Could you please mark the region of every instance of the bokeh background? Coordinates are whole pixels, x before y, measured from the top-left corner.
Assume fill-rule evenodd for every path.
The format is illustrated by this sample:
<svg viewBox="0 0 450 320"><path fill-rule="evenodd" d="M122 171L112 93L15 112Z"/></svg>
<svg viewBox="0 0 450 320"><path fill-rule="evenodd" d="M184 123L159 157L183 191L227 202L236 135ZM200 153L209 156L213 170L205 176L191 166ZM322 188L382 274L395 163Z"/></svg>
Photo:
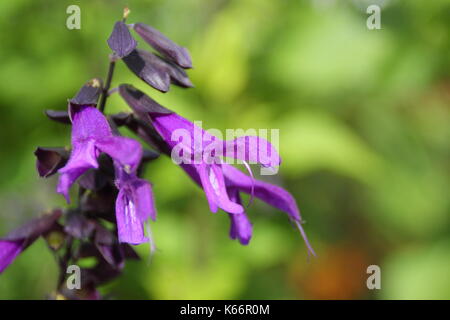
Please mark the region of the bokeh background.
<svg viewBox="0 0 450 320"><path fill-rule="evenodd" d="M106 75L109 51L106 41L116 20L120 19L123 7L128 5L132 11L128 21L149 23L191 51L195 68L188 72L197 88L188 90L173 87L168 94L157 93L130 73L122 62L117 65L113 87L121 82L132 83L165 105L192 120L202 120L204 128L280 129L280 152L284 162L278 175L270 179L292 191L307 222L305 228L319 257L308 261L303 241L284 214L256 200L248 211L254 226L254 236L247 248L228 238L229 218L222 212L210 214L204 194L166 157L148 165L146 177L153 182L158 212L157 222L152 224L158 251L150 261L148 244L137 247L143 261L128 263L121 279L104 286L101 291L116 299L450 299L449 141L450 137L450 2L446 0L363 1L315 0L154 0L143 1L83 0L16 0L0 2L0 236L43 211L64 204L62 197L55 193L55 177L44 181L37 177L33 152L37 146L62 146L70 144L69 127L46 120L44 109L65 110L67 101L87 79ZM56 264L42 239L22 254L0 277L0 299L41 299L54 289L57 276ZM374 2L382 5L381 30L368 30L366 7ZM382 290L368 290L366 268L373 264L381 266ZM81 7L81 30L68 30L66 8L73 3ZM114 96L108 101L107 112L128 110L120 98ZM142 49L149 47L137 38Z"/></svg>

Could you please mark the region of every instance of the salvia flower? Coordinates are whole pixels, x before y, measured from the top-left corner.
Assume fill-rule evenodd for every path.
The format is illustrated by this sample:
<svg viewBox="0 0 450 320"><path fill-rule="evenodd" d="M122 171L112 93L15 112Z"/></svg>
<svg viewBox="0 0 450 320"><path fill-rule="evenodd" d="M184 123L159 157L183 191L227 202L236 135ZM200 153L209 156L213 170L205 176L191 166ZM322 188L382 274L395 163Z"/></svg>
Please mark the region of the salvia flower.
<svg viewBox="0 0 450 320"><path fill-rule="evenodd" d="M79 177L89 169L99 167L97 160L101 152L106 153L120 165L130 172L137 169L142 156L142 147L137 141L130 138L113 135L112 131L105 116L93 106L87 105L78 106L76 105L71 105L72 133L71 144L72 142L72 150L71 155L66 165L58 171L60 175L57 188L57 192L63 194L68 202L70 201L69 194L69 188Z"/></svg>
<svg viewBox="0 0 450 320"><path fill-rule="evenodd" d="M149 240L144 236L143 223L150 217L155 220L156 212L153 203L152 192L150 184L136 176L136 172L141 161L143 151L141 146L137 141L130 138L114 135L106 118L101 112L92 106L72 106L70 112L72 119L72 152L69 160L65 166L59 170L60 176L58 183L57 191L65 196L69 202L68 190L75 180L88 170L92 168L98 169L99 165L97 159L102 151L110 156L114 161L116 177L116 185L119 190L116 202L116 216L118 229L119 241L134 244L139 244Z"/></svg>
<svg viewBox="0 0 450 320"><path fill-rule="evenodd" d="M144 226L148 221L157 219L151 183L142 178L143 169L146 162L156 159L162 153L169 156L203 189L211 211L216 213L219 208L226 212L230 220L229 236L244 245L248 244L252 237L253 227L241 199L242 192L250 195L250 203L255 197L284 212L298 228L306 243L309 252L314 254L301 224L302 220L295 200L290 193L278 186L255 179L248 164L258 164L265 168L277 168L282 162L274 146L264 139L256 136L248 136L227 140L220 139L204 130L197 124L160 105L142 92L129 85L121 84L118 88L110 89L116 63L120 58L134 74L158 91L167 92L172 84L185 88L194 87L185 69L192 68L192 60L188 51L165 36L157 30L143 23L125 24L130 10L125 9L123 19L115 24L107 43L111 49L108 74L104 86L102 80L97 78L88 81L69 102L68 111L46 110L47 117L56 122L71 125L71 149L39 147L35 152L38 175L46 178L58 173L57 191L70 203L69 191L74 183L78 184L78 197L75 205L62 210L58 209L33 220L0 239L0 273L12 263L20 253L41 236L45 239L50 250L54 253L60 272L53 298L74 299L100 299L99 286L119 276L124 268L126 260L139 258L131 246L150 241L152 251L154 245L150 230L145 235ZM65 283L68 267L87 257L95 258L96 264L91 267L81 268L81 290L70 290ZM133 113L104 114L107 98L117 90L132 109ZM137 140L121 136L116 127L126 126L157 151L144 150ZM130 30L134 31L153 48L153 53L140 49ZM237 160L244 162L251 176L241 172L225 160ZM113 225L110 229L106 222Z"/></svg>
<svg viewBox="0 0 450 320"><path fill-rule="evenodd" d="M211 211L216 212L220 208L229 213L243 213L244 209L240 204L230 200L226 191L224 178L220 163L216 163L218 154L211 155L217 151L225 157L231 157L249 162L259 163L265 166L272 167L279 165L281 161L276 151L269 142L259 137L251 136L237 138L231 141L222 141L211 135L179 115L161 106L149 97L143 99L141 95L136 95L136 90L130 86L122 85L119 90L122 96L142 119L149 121L160 135L171 151L181 144L173 139L173 132L181 129L189 135L182 141L180 151L190 167L198 174L209 203ZM198 132L201 136L201 146L196 146L192 139ZM262 157L260 148L266 148L271 157ZM136 96L141 100L136 104Z"/></svg>
<svg viewBox="0 0 450 320"><path fill-rule="evenodd" d="M120 94L141 120L150 124L162 138L163 145L161 149L169 151L172 157L175 148L179 148L183 159L179 164L197 184L201 186L205 192L211 211L216 213L219 207L230 215L231 223L230 235L233 239L237 238L243 244L247 244L251 238L252 227L243 207L239 195L240 191L251 194L274 207L287 213L289 217L297 226L310 252L315 254L301 225L302 220L294 198L284 189L248 176L232 166L220 160L218 156L229 157L253 163L258 163L266 167L275 167L281 163L281 159L272 145L264 139L253 136L240 137L229 141L223 141L211 135L188 120L160 105L155 101L130 85L121 85L119 89ZM189 134L182 139L174 139L174 133L178 130L183 130ZM200 147L192 141L197 134L201 136Z"/></svg>
<svg viewBox="0 0 450 320"><path fill-rule="evenodd" d="M116 184L119 191L116 202L116 212L118 232L119 241L134 244L138 244L149 241L144 235L143 224L149 218L156 220L156 212L153 199L151 185L146 181L137 177L135 173L129 173L124 170L122 166L116 164ZM153 245L153 241L150 243Z"/></svg>

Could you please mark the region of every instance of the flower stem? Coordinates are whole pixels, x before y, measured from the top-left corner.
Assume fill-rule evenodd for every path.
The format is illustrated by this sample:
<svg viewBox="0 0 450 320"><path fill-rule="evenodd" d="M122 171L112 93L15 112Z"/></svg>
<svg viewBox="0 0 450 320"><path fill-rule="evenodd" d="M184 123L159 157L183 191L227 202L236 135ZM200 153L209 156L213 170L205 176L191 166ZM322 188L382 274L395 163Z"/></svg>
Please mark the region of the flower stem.
<svg viewBox="0 0 450 320"><path fill-rule="evenodd" d="M108 73L105 85L102 91L102 94L101 99L99 105L99 110L103 113L105 108L106 102L108 95L109 88L110 88L114 72L115 66L115 59L111 59L110 61Z"/></svg>

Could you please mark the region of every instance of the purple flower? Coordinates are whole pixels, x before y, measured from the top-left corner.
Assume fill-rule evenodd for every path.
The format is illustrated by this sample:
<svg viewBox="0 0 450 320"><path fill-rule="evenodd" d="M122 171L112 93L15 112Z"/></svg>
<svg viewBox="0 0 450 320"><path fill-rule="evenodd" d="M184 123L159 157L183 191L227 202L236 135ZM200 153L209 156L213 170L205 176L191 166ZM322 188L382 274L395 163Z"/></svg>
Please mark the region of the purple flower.
<svg viewBox="0 0 450 320"><path fill-rule="evenodd" d="M70 201L69 196L69 188L75 181L79 177L89 169L99 167L97 159L101 152L106 153L120 165L130 171L136 170L139 164L142 154L142 148L138 142L129 138L113 135L107 120L102 113L91 105L85 105L79 106L71 104L70 112L72 123L72 151L69 160L65 166L57 171L61 174L60 175L57 188L57 192L63 194L68 202Z"/></svg>
<svg viewBox="0 0 450 320"><path fill-rule="evenodd" d="M119 91L122 96L141 119L150 122L166 144L172 155L175 148L179 148L179 153L183 159L179 164L186 164L183 168L187 166L198 175L207 198L211 211L216 213L219 207L227 212L235 214L244 212L243 206L230 199L225 186L225 181L218 157L221 156L230 157L253 163L258 163L267 167L274 167L279 165L281 160L275 149L269 142L261 138L253 136L240 137L230 141L222 141L211 135L179 115L163 107L141 92L128 85L121 85ZM181 142L172 138L176 130L185 132L187 136ZM200 146L191 140L200 135ZM263 153L270 157L262 157ZM262 152L264 148L266 153Z"/></svg>
<svg viewBox="0 0 450 320"><path fill-rule="evenodd" d="M128 173L120 166L116 166L116 185L119 190L116 202L116 215L119 241L134 244L138 244L149 241L144 235L143 223L149 218L156 220L156 212L153 199L151 185L146 181L137 177L135 173Z"/></svg>
<svg viewBox="0 0 450 320"><path fill-rule="evenodd" d="M99 167L98 158L101 152L108 154L114 161L115 173L115 182L119 192L117 196L115 209L119 241L134 244L138 244L148 241L144 234L143 224L150 216L154 221L156 213L150 184L144 180L137 178L136 174L143 154L141 145L133 139L114 135L104 115L92 106L71 106L70 112L72 120L72 145L73 149L69 160L65 166L58 171L60 175L57 191L65 196L69 202L68 190L75 180L89 169Z"/></svg>
<svg viewBox="0 0 450 320"><path fill-rule="evenodd" d="M274 167L279 165L281 161L276 151L269 142L261 138L253 136L240 137L230 141L222 141L212 136L192 123L175 113L167 114L149 113L153 125L158 132L169 145L173 152L175 148L179 148L179 152L183 154L183 161L189 166L195 170L198 175L205 193L212 212L216 212L220 208L229 213L236 214L240 214L244 213L244 209L241 204L235 201L231 200L227 190L221 162L218 156L230 157L248 162L261 164L267 167ZM173 141L173 131L181 129L185 130L191 137L195 137L196 132L202 136L201 141L203 145L199 147L190 141L186 142ZM261 157L261 148L268 148L270 157Z"/></svg>
<svg viewBox="0 0 450 320"><path fill-rule="evenodd" d="M252 227L241 203L239 195L241 191L255 196L270 205L287 213L289 217L297 226L310 252L315 254L308 241L305 233L301 225L301 217L295 199L283 188L264 182L253 179L230 165L220 161L219 156L230 157L253 163L258 163L266 167L274 167L280 164L281 160L277 152L269 142L261 138L252 136L241 137L228 141L223 141L204 131L191 122L175 113L163 107L146 95L129 85L121 85L118 91L141 120L151 125L161 137L163 145L159 148L172 156L177 148L183 160L179 164L197 184L201 186L205 192L211 211L216 213L219 207L229 214L231 221L230 235L233 239L237 238L243 244L247 244L251 238ZM174 133L180 131L188 132L187 137L174 138ZM201 137L200 146L191 142L199 133ZM140 136L153 136L151 129ZM145 125L140 125L141 129L146 129ZM151 139L152 143L158 139Z"/></svg>

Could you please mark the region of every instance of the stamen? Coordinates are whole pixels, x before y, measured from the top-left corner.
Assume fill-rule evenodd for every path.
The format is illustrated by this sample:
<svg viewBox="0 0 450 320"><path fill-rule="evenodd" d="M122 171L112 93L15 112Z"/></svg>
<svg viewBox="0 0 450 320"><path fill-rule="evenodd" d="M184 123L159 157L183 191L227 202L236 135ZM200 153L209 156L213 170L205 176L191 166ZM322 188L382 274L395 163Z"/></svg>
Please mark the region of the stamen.
<svg viewBox="0 0 450 320"><path fill-rule="evenodd" d="M301 225L301 221L295 220L293 220L299 230L302 237L308 250L308 257L310 257L310 253L311 254L316 257L316 254L309 242L305 232L302 226Z"/></svg>
<svg viewBox="0 0 450 320"><path fill-rule="evenodd" d="M247 208L249 208L253 201L254 197L254 176L250 166L249 165L244 159L243 162L243 163L247 170L251 178L251 187L250 198L248 203L246 207Z"/></svg>

